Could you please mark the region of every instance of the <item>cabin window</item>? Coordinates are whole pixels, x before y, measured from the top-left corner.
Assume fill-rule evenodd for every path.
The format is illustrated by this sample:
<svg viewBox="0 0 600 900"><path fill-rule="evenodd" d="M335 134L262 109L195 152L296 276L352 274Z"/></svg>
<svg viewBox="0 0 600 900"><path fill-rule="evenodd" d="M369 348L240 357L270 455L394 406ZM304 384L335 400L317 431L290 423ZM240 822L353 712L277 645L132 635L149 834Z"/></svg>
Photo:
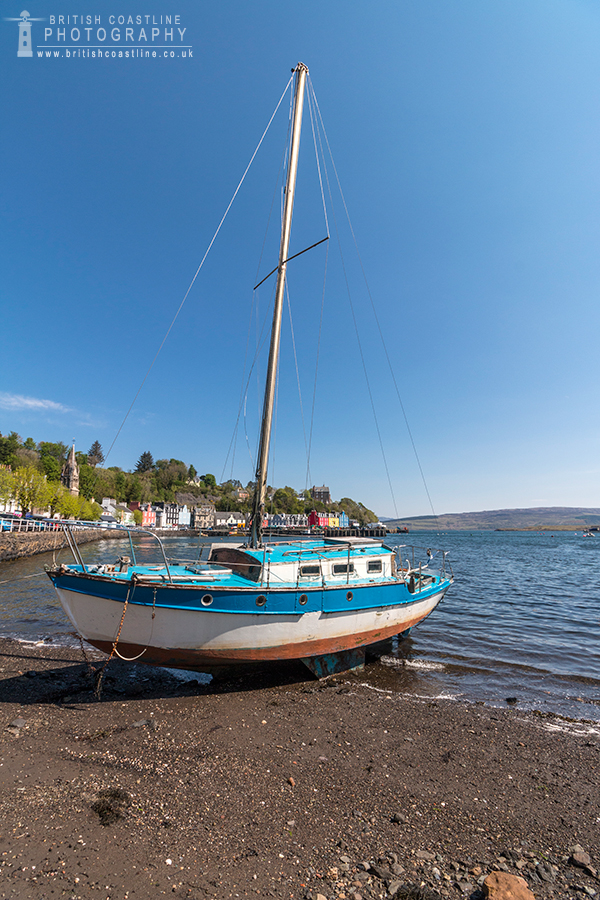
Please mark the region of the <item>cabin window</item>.
<svg viewBox="0 0 600 900"><path fill-rule="evenodd" d="M352 563L349 564L345 563L337 563L333 565L332 570L334 575L342 575L350 573L350 574L354 573L354 564Z"/></svg>
<svg viewBox="0 0 600 900"><path fill-rule="evenodd" d="M300 567L300 576L320 576L320 565L304 565Z"/></svg>
<svg viewBox="0 0 600 900"><path fill-rule="evenodd" d="M367 569L368 573L376 573L382 571L382 560L370 560L367 565Z"/></svg>

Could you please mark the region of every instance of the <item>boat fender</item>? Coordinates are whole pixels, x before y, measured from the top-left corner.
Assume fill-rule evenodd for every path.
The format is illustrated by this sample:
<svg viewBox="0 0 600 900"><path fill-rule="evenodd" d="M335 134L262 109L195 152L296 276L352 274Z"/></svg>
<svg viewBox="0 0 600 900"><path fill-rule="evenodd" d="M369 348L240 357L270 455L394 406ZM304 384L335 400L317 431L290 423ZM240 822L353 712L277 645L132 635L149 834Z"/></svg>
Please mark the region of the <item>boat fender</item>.
<svg viewBox="0 0 600 900"><path fill-rule="evenodd" d="M409 579L408 588L408 589L410 593L414 593L415 591L415 578L414 574L411 574Z"/></svg>

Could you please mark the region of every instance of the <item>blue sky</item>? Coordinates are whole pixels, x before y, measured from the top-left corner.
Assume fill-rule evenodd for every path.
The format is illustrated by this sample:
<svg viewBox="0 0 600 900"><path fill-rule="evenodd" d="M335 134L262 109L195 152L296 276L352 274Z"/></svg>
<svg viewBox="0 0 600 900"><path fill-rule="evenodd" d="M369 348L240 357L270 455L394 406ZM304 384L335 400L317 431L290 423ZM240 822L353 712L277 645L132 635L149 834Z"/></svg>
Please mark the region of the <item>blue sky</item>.
<svg viewBox="0 0 600 900"><path fill-rule="evenodd" d="M19 4L0 0L2 218L1 227L0 430L40 440L73 440L85 452L96 438L109 448L298 59L308 65L413 436L437 512L554 505L600 506L598 396L600 185L600 6L591 0L395 0L391 2L242 2L69 0L32 0L34 58L17 58ZM233 465L227 458L242 392L247 339L252 357L256 346L256 310L249 330L254 284L276 264L280 196L276 185L290 105L285 100L175 325L107 461L131 469L143 450L192 463L201 472L248 481L252 476L259 404L254 374L238 430ZM349 494L384 515L419 515L430 510L339 201L333 196L354 308L395 498L391 498L353 326L330 212L331 231L309 483L328 484L335 498ZM185 41L174 41L176 58L37 57L37 49L58 41L50 16L98 15L109 34L102 47L126 47L110 41L109 16L179 15ZM290 300L305 419L310 422L325 252L322 246L289 265ZM289 317L285 316L271 483L306 487L306 462ZM305 116L292 253L325 236L309 118ZM272 279L258 293L258 319L262 321L271 298ZM180 42L193 51L182 58Z"/></svg>

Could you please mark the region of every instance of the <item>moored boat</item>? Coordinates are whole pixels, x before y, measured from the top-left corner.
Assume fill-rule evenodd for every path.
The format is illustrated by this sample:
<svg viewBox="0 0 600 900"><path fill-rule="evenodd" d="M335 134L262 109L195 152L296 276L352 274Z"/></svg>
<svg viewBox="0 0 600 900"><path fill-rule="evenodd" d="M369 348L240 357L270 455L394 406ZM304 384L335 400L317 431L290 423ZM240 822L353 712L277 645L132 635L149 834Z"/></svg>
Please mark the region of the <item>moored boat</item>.
<svg viewBox="0 0 600 900"><path fill-rule="evenodd" d="M163 549L163 565L141 565L125 556L115 565L86 566L73 543L76 564L55 566L48 571L62 605L80 635L92 645L130 660L207 671L234 664L301 659L317 677L363 665L366 647L406 631L427 617L438 605L453 579L444 553L439 553L440 566L435 572L430 549L419 563L413 553L404 560L402 548L393 549L380 540L364 538L331 538L268 543L263 536L267 476L284 297L307 67L300 62L295 70L293 113L278 266L273 316L250 531L247 544L220 543L212 545L206 559L193 564L169 564Z"/></svg>

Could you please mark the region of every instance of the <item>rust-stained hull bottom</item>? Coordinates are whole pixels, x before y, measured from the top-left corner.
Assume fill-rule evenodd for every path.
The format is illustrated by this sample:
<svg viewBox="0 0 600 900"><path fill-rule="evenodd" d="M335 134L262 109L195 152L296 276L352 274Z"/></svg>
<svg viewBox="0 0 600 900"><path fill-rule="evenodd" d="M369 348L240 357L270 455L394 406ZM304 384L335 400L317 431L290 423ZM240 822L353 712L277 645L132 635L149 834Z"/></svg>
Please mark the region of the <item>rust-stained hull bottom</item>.
<svg viewBox="0 0 600 900"><path fill-rule="evenodd" d="M255 663L292 660L323 656L368 647L393 637L399 632L396 624L369 632L340 636L333 639L308 641L301 643L296 642L275 647L251 648L228 648L223 650L178 648L164 648L120 641L118 645L118 653L121 658L131 659L138 657L137 662L154 665L193 670L209 673L227 667ZM87 638L88 642L97 648L107 653L111 652L113 644L109 641ZM417 625L426 616L420 616L402 623L402 631Z"/></svg>

